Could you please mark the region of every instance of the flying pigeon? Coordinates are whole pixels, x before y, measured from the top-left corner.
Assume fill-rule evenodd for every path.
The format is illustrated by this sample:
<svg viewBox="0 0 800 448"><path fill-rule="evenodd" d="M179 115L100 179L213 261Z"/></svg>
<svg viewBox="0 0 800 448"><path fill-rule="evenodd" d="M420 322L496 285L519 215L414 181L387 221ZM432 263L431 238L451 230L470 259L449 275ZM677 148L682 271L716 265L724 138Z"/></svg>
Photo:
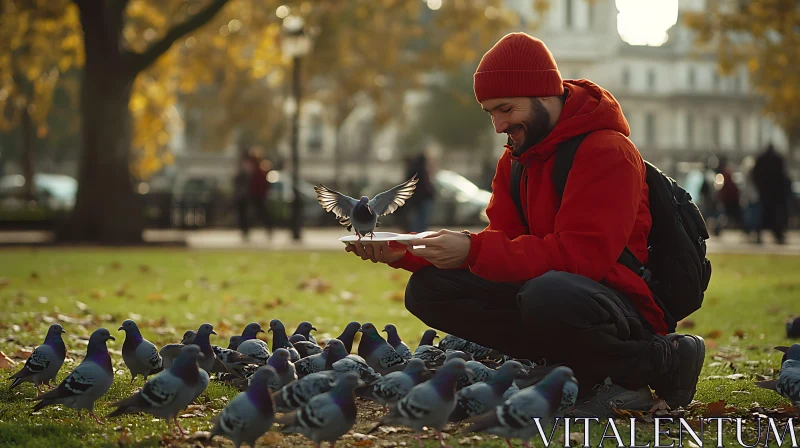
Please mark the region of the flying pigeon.
<svg viewBox="0 0 800 448"><path fill-rule="evenodd" d="M156 346L148 340L144 339L137 325L134 321L129 319L124 321L118 331L125 331L126 337L122 347L122 357L131 374L131 384L133 384L136 376L142 375L146 382L149 375L157 373L161 371L163 361Z"/></svg>
<svg viewBox="0 0 800 448"><path fill-rule="evenodd" d="M776 390L779 394L788 399L792 402L800 415L800 344L793 344L786 353L786 360L782 365L776 386Z"/></svg>
<svg viewBox="0 0 800 448"><path fill-rule="evenodd" d="M475 360L494 359L502 359L503 355L497 351L466 340L453 335L448 335L440 341L438 345L439 348L445 351L449 349L462 351L468 353L473 356Z"/></svg>
<svg viewBox="0 0 800 448"><path fill-rule="evenodd" d="M290 354L286 349L280 348L273 352L267 362L267 366L272 366L278 375L278 382L271 384L273 391L277 390L296 380L298 378L294 364L290 361Z"/></svg>
<svg viewBox="0 0 800 448"><path fill-rule="evenodd" d="M358 332L360 330L361 326L359 322L353 321L348 324L343 331L336 339L340 340L343 344L348 354L352 352L352 348L355 336Z"/></svg>
<svg viewBox="0 0 800 448"><path fill-rule="evenodd" d="M800 317L796 317L792 322L786 322L786 328L787 338L792 339L796 339L800 338Z"/></svg>
<svg viewBox="0 0 800 448"><path fill-rule="evenodd" d="M375 382L357 390L357 395L377 402L385 407L394 404L403 397L415 386L424 381L426 374L430 374L422 360L418 359L411 359L403 371L393 372L381 377Z"/></svg>
<svg viewBox="0 0 800 448"><path fill-rule="evenodd" d="M445 363L446 357L444 352L433 344L434 339L439 337L434 329L429 329L424 332L419 345L412 355L412 358L422 359L429 368L440 366Z"/></svg>
<svg viewBox="0 0 800 448"><path fill-rule="evenodd" d="M289 337L289 341L298 352L301 359L305 358L309 356L321 353L324 349L315 343L308 341L303 335L299 334L295 334Z"/></svg>
<svg viewBox="0 0 800 448"><path fill-rule="evenodd" d="M113 382L113 371L111 359L106 345L106 341L115 339L106 328L99 328L92 333L89 340L86 357L56 388L36 398L38 402L32 410L37 411L45 407L56 404L62 404L67 407L78 410L79 417L82 421L82 410L87 409L90 416L99 423L103 424L93 412L95 401L109 390Z"/></svg>
<svg viewBox="0 0 800 448"><path fill-rule="evenodd" d="M347 373L336 380L332 389L328 392L315 396L302 407L293 413L286 414L278 418L277 422L286 425L279 430L284 433L300 433L311 440L317 448L322 441L329 441L331 448L339 438L350 430L355 422L357 412L354 393L355 388L362 384L355 373Z"/></svg>
<svg viewBox="0 0 800 448"><path fill-rule="evenodd" d="M270 352L267 343L257 338L258 333L265 332L259 324L254 322L247 325L243 331L239 340L238 344L235 349L244 355L255 359L259 365L265 365L270 355ZM233 340L230 340L231 344L233 344Z"/></svg>
<svg viewBox="0 0 800 448"><path fill-rule="evenodd" d="M246 391L239 394L231 400L218 416L212 419L214 426L211 432L211 437L220 435L230 439L236 448L240 447L243 443L255 448L257 439L270 430L275 418L274 404L270 391L269 384L280 381L277 373L272 366L261 366L251 378L250 383Z"/></svg>
<svg viewBox="0 0 800 448"><path fill-rule="evenodd" d="M191 344L196 345L200 348L200 352L204 355L199 359L199 367L209 373L213 373L213 369L216 362L216 355L210 343L209 338L211 334L217 335L210 323L206 323L201 325L197 331L196 336Z"/></svg>
<svg viewBox="0 0 800 448"><path fill-rule="evenodd" d="M466 387L457 392L456 397L457 403L454 411L450 416L449 421L458 422L468 418L480 415L505 402L503 398L505 393L513 383L515 377L523 368L519 362L513 361L506 361L492 377Z"/></svg>
<svg viewBox="0 0 800 448"><path fill-rule="evenodd" d="M375 196L371 200L366 195L357 200L321 185L315 186L318 201L327 212L334 212L340 224L347 227L348 231L354 230L359 239L367 235L374 236L374 230L378 225L378 218L392 213L405 203L412 195L419 179L415 176L405 182Z"/></svg>
<svg viewBox="0 0 800 448"><path fill-rule="evenodd" d="M512 438L521 439L524 446L529 447L529 440L539 432L534 419L539 417L542 428L548 425L549 421L555 414L559 406L564 385L568 381L578 382L573 377L572 369L562 366L554 369L540 383L535 386L521 390L503 403L492 410L481 415L467 420L472 425L467 431L472 432L483 432L504 437L509 445Z"/></svg>
<svg viewBox="0 0 800 448"><path fill-rule="evenodd" d="M382 425L399 425L412 428L417 434L418 447L422 447L421 434L424 427L432 428L436 433L442 446L444 446L441 433L455 407L455 382L457 375L464 372L468 369L465 362L459 359L454 359L440 368L429 381L420 384L414 387L401 399L397 403L369 433L373 432Z"/></svg>
<svg viewBox="0 0 800 448"><path fill-rule="evenodd" d="M332 370L332 364L344 358L349 355L345 350L343 344L337 339L330 339L324 350L319 354L312 355L301 360L294 364L297 371L298 376L302 377L313 373L328 370Z"/></svg>
<svg viewBox="0 0 800 448"><path fill-rule="evenodd" d="M337 378L343 374L350 371L357 373L362 381L366 384L370 384L380 378L381 374L372 369L363 358L357 355L348 355L344 358L332 363L332 368Z"/></svg>
<svg viewBox="0 0 800 448"><path fill-rule="evenodd" d="M336 377L335 371L325 371L311 374L291 383L272 394L275 405L275 411L282 413L290 412L305 404L313 397L329 391L333 387Z"/></svg>
<svg viewBox="0 0 800 448"><path fill-rule="evenodd" d="M61 335L65 332L60 324L52 324L49 328L43 344L35 348L21 370L9 378L14 381L9 388L9 391L24 382L29 382L33 383L37 391L41 394L40 385L45 384L49 386L51 382L55 379L66 357L66 348Z"/></svg>
<svg viewBox="0 0 800 448"><path fill-rule="evenodd" d="M362 337L358 347L358 354L367 361L367 364L382 375L395 371L400 371L405 367L406 361L380 335L374 325L370 323L366 323L361 326Z"/></svg>
<svg viewBox="0 0 800 448"><path fill-rule="evenodd" d="M394 324L388 324L384 327L383 331L387 333L387 341L404 360L409 360L412 358L412 354L409 348L401 339Z"/></svg>
<svg viewBox="0 0 800 448"><path fill-rule="evenodd" d="M273 352L279 348L283 348L289 351L290 359L293 363L300 361L300 355L290 342L286 334L285 328L282 322L277 319L273 319L270 323L270 327L268 331L273 333L272 350Z"/></svg>
<svg viewBox="0 0 800 448"><path fill-rule="evenodd" d="M112 404L117 408L107 416L112 417L143 412L166 420L169 429L174 432L169 419L173 420L181 434L187 434L177 420L178 414L200 395L207 388L209 381L208 373L198 367L198 359L203 357L199 345L191 344L183 347L180 353L169 369L149 380L140 391L129 397ZM198 336L202 337L203 330L198 330Z"/></svg>
<svg viewBox="0 0 800 448"><path fill-rule="evenodd" d="M318 331L310 322L304 321L299 324L296 330L292 335L296 335L298 334L304 336L306 340L315 344L318 343L317 342L313 335L310 334L310 331Z"/></svg>

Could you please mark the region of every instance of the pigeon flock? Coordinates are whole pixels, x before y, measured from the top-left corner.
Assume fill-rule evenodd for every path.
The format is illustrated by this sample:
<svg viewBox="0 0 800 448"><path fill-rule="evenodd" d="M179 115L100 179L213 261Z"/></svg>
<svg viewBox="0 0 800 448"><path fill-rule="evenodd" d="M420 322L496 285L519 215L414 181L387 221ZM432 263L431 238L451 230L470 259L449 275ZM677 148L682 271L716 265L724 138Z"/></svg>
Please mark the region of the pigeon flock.
<svg viewBox="0 0 800 448"><path fill-rule="evenodd" d="M520 439L525 447L538 433L535 418L544 426L555 417L567 415L576 403L578 383L567 366L542 366L527 360L509 358L501 353L449 334L434 345L438 336L433 329L426 330L414 351L403 342L394 324L384 326L385 340L373 323L350 322L339 337L318 344L310 332L316 330L310 322L302 322L290 337L280 319L271 320L272 347L256 336L264 331L259 323L249 323L239 335L231 337L227 349L211 344L210 337L217 334L208 322L184 334L182 342L158 348L144 338L135 321L125 320L119 330L126 332L121 354L133 382L141 375L145 383L135 394L111 404L114 409L107 418L142 412L164 420L175 436L187 435L177 419L183 409L203 394L212 379L233 383L241 390L212 421L211 437L220 436L230 439L238 447L244 444L255 447L256 440L278 423L280 432L302 434L317 446L328 441L331 447L354 426L359 399L373 401L384 407L384 416L369 432L374 432L384 425L404 426L416 432L419 447L424 428L433 429L443 447L442 431L448 423L468 422L467 432L482 432L503 437L511 447L511 439ZM51 387L66 357L62 325L52 324L42 345L37 346L22 369L11 377L11 389L29 381L39 391L33 411L57 404L76 410L82 421L84 409L97 423L104 423L94 412L94 404L110 389L115 377L106 341L116 339L103 327L91 334L84 360L58 385L41 394L41 386ZM772 389L800 408L800 343L789 347L776 347L785 353L778 379L757 384ZM357 332L363 333L355 354L351 353Z"/></svg>

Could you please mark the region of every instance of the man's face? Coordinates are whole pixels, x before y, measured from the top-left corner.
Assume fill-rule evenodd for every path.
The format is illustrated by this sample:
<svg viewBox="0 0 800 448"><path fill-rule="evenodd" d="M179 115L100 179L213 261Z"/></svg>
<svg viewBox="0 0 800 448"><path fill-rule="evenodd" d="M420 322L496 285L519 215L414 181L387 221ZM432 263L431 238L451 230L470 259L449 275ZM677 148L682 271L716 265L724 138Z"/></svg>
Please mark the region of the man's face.
<svg viewBox="0 0 800 448"><path fill-rule="evenodd" d="M515 155L520 154L546 137L550 130L551 115L538 98L524 97L516 97L512 98L498 98L485 100L481 103L483 110L490 114L496 133L507 133Z"/></svg>

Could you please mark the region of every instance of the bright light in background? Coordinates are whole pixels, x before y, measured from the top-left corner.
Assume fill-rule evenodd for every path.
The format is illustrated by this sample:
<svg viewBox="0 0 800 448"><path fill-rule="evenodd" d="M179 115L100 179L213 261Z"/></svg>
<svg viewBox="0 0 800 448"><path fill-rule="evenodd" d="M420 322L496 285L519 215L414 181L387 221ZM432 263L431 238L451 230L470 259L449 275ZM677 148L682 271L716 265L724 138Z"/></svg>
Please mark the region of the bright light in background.
<svg viewBox="0 0 800 448"><path fill-rule="evenodd" d="M616 0L616 6L619 11L617 18L618 32L622 40L632 45L660 46L668 40L667 30L677 23L678 11L678 0Z"/></svg>
<svg viewBox="0 0 800 448"><path fill-rule="evenodd" d="M442 4L442 0L427 0L427 6L432 10L437 10L441 8Z"/></svg>
<svg viewBox="0 0 800 448"><path fill-rule="evenodd" d="M280 5L276 10L276 16L281 19L282 19L288 16L290 12L290 10L287 6L283 5Z"/></svg>

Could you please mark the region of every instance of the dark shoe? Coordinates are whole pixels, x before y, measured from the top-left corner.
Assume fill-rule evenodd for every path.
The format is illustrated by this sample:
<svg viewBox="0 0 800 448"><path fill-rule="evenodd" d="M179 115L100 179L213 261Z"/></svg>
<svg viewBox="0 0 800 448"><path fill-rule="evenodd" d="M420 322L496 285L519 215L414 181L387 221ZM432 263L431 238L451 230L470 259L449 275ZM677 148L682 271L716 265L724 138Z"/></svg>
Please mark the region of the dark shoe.
<svg viewBox="0 0 800 448"><path fill-rule="evenodd" d="M671 334L666 337L667 341L675 347L679 360L678 369L664 394L657 391L672 409L690 404L695 395L700 373L704 364L705 352L705 344L702 336Z"/></svg>
<svg viewBox="0 0 800 448"><path fill-rule="evenodd" d="M626 410L632 410L645 412L651 409L654 403L652 393L648 387L644 387L635 391L629 390L621 386L612 383L610 378L606 378L605 382L594 387L595 391L589 400L579 404L569 413L572 417L579 418L589 418L594 417L603 419L619 416L613 409Z"/></svg>

